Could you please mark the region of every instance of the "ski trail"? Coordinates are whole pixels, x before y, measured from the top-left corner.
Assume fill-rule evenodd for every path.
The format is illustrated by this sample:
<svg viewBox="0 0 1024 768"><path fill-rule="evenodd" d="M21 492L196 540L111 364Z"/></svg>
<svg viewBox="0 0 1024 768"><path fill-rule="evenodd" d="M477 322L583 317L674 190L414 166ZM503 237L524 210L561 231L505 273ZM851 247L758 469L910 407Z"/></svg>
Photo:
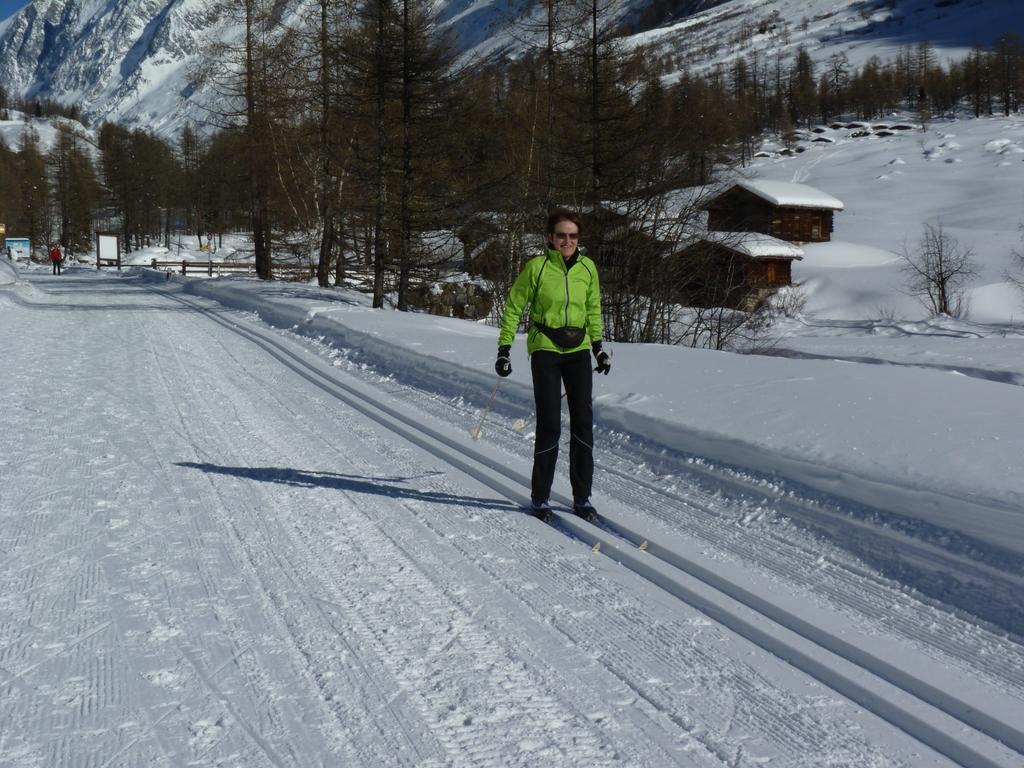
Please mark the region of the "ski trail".
<svg viewBox="0 0 1024 768"><path fill-rule="evenodd" d="M811 677L779 658L798 650L841 676L847 664L782 633L765 616L710 592L678 599L670 582L706 589L675 569L645 573L654 557L569 519L574 539L512 510L525 489L524 437L495 426L469 451L462 423L441 418L449 407L394 386L369 386L369 376L336 367L305 346L240 316L98 275L60 283L60 305L44 291L9 310L18 332L1 341L0 353L26 370L47 370L71 360L69 401L90 406L4 413L1 426L27 464L0 489L3 500L21 500L13 513L0 506L0 540L20 570L0 573L0 719L13 725L0 744L18 765L244 764L253 766L392 765L774 765L804 768L830 763L868 766L951 765L893 725L885 710L873 715ZM705 515L724 527L702 531L710 558L739 558L728 522L751 511L724 499L701 511L653 495L652 511L635 526L678 555L670 516ZM36 342L50 312L68 314L68 305L88 321L47 344ZM11 397L29 399L36 382L18 375L9 382ZM951 727L959 746L981 751L972 735ZM904 715L918 705L892 695ZM63 456L56 478L44 459ZM584 544L601 537L600 553Z"/></svg>
<svg viewBox="0 0 1024 768"><path fill-rule="evenodd" d="M949 725L935 726L929 721L941 718L927 706L923 710L913 701L905 701L897 706L888 705L887 698L900 696L890 688L859 684L850 673L841 671L839 659L853 664L864 663L864 657L853 653L852 647L826 641L825 646L838 651L838 658L815 658L816 652L797 650L802 640L790 639L781 640L755 628L748 620L741 618L742 611L734 606L726 607L682 584L678 578L659 573L607 538L595 537L592 532L580 529L579 524L563 516L562 524L568 524L578 536L589 544L603 543L619 561L641 575L713 616L730 628L772 652L795 660L800 668L953 758L988 766L1000 766L1000 756L990 757L991 745L971 746L968 739L948 739L944 730ZM432 449L423 439L410 434L418 428L394 409L364 396L355 398L369 403L388 418L374 417L383 424L452 463L451 448L468 457L473 453L431 430L418 427L428 438L441 444L442 449ZM790 627L796 626L801 637L819 645L826 636L810 632L807 627L741 590L735 591L703 568L697 577L717 590L727 586L725 591L761 613ZM280 344L249 330L235 329L247 335L287 364L292 366L302 362L293 356L289 362L269 347L289 355ZM974 725L1001 738L1015 739L1014 731L997 722L993 725L983 718L972 720ZM689 573L699 572L692 562L686 563L672 552L662 552L662 559ZM955 703L944 707L949 715L970 718L970 708ZM525 486L525 479L483 459L482 463ZM496 485L482 472L471 469L469 474L506 493L503 485ZM929 688L915 682L903 688L919 696ZM944 706L945 698L932 691L925 700ZM317 383L326 389L327 377L321 374ZM873 663L872 669L877 672L886 668L882 663ZM459 459L455 464L466 472L465 462ZM351 405L356 401L345 395L344 400ZM403 426L396 426L393 419L401 421ZM356 394L346 386L349 395Z"/></svg>

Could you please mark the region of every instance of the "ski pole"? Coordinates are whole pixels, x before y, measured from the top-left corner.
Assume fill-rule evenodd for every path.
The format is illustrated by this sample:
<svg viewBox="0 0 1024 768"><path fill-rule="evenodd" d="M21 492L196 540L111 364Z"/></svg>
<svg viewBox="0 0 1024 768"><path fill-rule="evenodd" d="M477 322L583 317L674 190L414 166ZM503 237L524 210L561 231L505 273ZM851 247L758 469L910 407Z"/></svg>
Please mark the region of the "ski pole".
<svg viewBox="0 0 1024 768"><path fill-rule="evenodd" d="M503 378L498 378L495 384L485 409L478 425L475 429L471 429L469 433L473 440L479 440L482 433L482 427L495 399L498 389Z"/></svg>

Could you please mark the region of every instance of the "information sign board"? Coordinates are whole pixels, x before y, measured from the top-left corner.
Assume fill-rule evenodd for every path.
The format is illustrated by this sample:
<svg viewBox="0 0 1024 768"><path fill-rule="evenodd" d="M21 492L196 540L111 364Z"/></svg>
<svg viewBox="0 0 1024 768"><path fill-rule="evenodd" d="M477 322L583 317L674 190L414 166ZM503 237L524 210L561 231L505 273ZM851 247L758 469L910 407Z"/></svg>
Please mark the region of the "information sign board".
<svg viewBox="0 0 1024 768"><path fill-rule="evenodd" d="M31 253L31 245L28 238L6 237L6 247L11 248L11 254L14 259L23 259L28 260Z"/></svg>

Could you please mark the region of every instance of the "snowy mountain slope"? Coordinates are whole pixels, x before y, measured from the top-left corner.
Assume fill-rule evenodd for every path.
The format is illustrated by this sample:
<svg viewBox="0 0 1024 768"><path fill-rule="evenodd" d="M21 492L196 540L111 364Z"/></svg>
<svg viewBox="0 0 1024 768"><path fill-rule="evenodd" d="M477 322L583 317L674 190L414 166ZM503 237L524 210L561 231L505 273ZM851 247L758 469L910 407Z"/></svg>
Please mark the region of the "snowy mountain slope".
<svg viewBox="0 0 1024 768"><path fill-rule="evenodd" d="M511 392L476 443L466 437L490 389L494 330L458 320L389 313L383 327L358 295L251 281L163 281L72 268L62 279L31 268L0 293L6 323L0 350L13 365L4 387L18 407L0 408L0 424L13 446L0 481L0 679L3 755L13 765L197 765L740 766L1013 766L1024 748L1014 716L1024 701L1024 660L1019 643L937 599L923 601L908 568L885 575L860 545L938 570L948 596L961 576L979 610L1019 602L1020 590L994 586L1020 577L1019 563L896 528L820 498L806 512L860 526L861 534L829 540L786 521L786 504L757 493L738 495L718 468L705 487L680 464L674 477L659 476L604 432L599 457L602 507L613 520L646 534L646 552L578 522L552 528L514 511L529 471L531 441L505 421L521 396ZM673 379L706 355L676 348L684 364L666 369L649 348L620 349L614 374L598 384L628 393L634 372L650 382ZM254 299L279 322L314 335L335 328L319 345L195 297L198 291L239 307ZM729 370L711 387L686 387L690 399L706 405L746 384ZM63 381L61 406L34 393L38 380L51 374ZM738 357L762 371L794 363ZM920 445L913 432L905 436L908 453Z"/></svg>
<svg viewBox="0 0 1024 768"><path fill-rule="evenodd" d="M539 2L523 3L512 0L452 0L438 3L440 24L454 36L458 49L464 52L464 60L501 56L516 57L529 47L539 48L546 45L547 3ZM665 3L656 4L663 8L660 14L647 19L644 12L652 10L652 0L605 0L601 6L610 24L626 31L640 29L654 25L660 17L675 19L689 16L718 5L727 4L731 0L676 0L667 7ZM556 24L566 24L567 14L584 12L588 6L576 4L575 10L560 7L555 3Z"/></svg>
<svg viewBox="0 0 1024 768"><path fill-rule="evenodd" d="M29 97L42 96L79 104L83 113L94 124L108 117L134 125L143 124L162 134L174 133L185 120L203 121L205 100L213 97L204 86L194 84L194 71L203 58L205 49L213 40L238 41L240 31L219 5L195 0L36 0L6 22L0 41L0 77L12 91ZM458 44L481 55L485 49L494 52L510 48L516 39L507 32L523 11L521 2L454 0L434 3L445 30L450 30ZM286 0L277 11L286 24L299 25L305 0ZM617 5L620 17L644 2L621 0Z"/></svg>
<svg viewBox="0 0 1024 768"><path fill-rule="evenodd" d="M926 40L933 46L938 61L965 56L974 45L991 46L998 36L1009 31L1024 36L1024 14L1017 0L955 0L943 2L934 0L769 0L761 2L742 2L734 0L657 30L635 35L633 42L648 45L657 55L673 54L677 68L727 64L738 56L755 54L772 61L778 54L792 54L799 45L806 48L814 60L820 63L837 54L844 55L853 66L859 66L873 56L892 60L901 50Z"/></svg>
<svg viewBox="0 0 1024 768"><path fill-rule="evenodd" d="M203 121L206 90L191 83L191 75L209 39L235 40L237 32L214 3L186 0L35 0L6 22L0 37L0 79L15 93L44 96L79 104L93 124L107 117L150 127L165 135L175 133L185 120ZM1024 32L1024 19L1015 0L970 0L937 4L929 0L901 0L897 2L854 0L730 0L693 0L675 3L667 15L683 20L654 31L636 33L626 41L632 45L648 44L657 54L671 53L680 68L728 61L738 53L790 53L801 43L820 61L842 51L856 65L875 53L887 56L926 37L932 41L940 58L962 55L973 44L989 45L1001 31ZM543 4L524 4L507 0L435 0L435 9L467 58L518 54L535 36L539 41ZM616 24L633 24L650 4L648 0L618 0L609 6ZM296 19L302 0L290 0L281 7L284 19Z"/></svg>
<svg viewBox="0 0 1024 768"><path fill-rule="evenodd" d="M189 75L201 53L209 29L221 27L222 34L231 33L216 6L196 0L146 1L138 2L59 0L50 4L32 3L14 17L0 42L0 78L11 84L12 90L30 97L41 96L78 104L93 125L104 119L120 119L132 124L147 124L159 132L171 131L184 116L197 114L183 103L189 93Z"/></svg>
<svg viewBox="0 0 1024 768"><path fill-rule="evenodd" d="M80 137L89 151L98 152L94 132L84 127L81 123L61 117L45 118L29 118L25 115L13 110L9 114L10 120L0 120L0 139L8 148L16 148L20 147L26 128L33 129L38 137L40 152L47 153L55 143L58 133L58 127L62 125L67 127Z"/></svg>

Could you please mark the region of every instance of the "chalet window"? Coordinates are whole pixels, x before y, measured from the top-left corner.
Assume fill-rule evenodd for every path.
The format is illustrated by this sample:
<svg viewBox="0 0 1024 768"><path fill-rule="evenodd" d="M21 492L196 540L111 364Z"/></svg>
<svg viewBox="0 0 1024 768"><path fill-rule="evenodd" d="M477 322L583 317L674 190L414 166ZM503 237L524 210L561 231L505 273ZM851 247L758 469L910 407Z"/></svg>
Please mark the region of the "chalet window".
<svg viewBox="0 0 1024 768"><path fill-rule="evenodd" d="M768 263L766 266L766 276L768 284L773 284L777 282L777 265L773 263Z"/></svg>
<svg viewBox="0 0 1024 768"><path fill-rule="evenodd" d="M820 222L813 222L811 229L811 235L812 239L819 239L821 230Z"/></svg>

